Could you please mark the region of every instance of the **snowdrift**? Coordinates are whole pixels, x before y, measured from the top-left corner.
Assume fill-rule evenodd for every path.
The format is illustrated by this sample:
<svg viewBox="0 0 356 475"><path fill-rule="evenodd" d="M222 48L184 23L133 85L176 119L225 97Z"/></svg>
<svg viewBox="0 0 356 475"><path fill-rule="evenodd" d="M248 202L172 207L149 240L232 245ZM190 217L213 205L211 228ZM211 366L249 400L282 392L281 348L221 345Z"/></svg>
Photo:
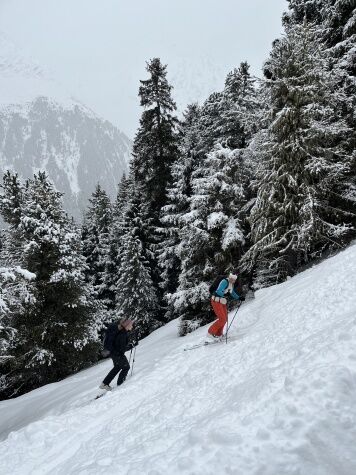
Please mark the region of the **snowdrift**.
<svg viewBox="0 0 356 475"><path fill-rule="evenodd" d="M0 445L0 474L68 474L173 475L177 474L308 475L352 475L356 473L356 245L346 250L280 285L257 292L255 300L244 304L236 317L231 333L235 337L227 344L217 344L186 352L184 348L201 340L207 331L205 327L184 338L177 338L177 322L173 322L146 338L138 347L134 373L122 387L94 402L98 385L110 367L110 362L105 362L58 383L46 386L14 400L0 403L0 430L3 440Z"/></svg>

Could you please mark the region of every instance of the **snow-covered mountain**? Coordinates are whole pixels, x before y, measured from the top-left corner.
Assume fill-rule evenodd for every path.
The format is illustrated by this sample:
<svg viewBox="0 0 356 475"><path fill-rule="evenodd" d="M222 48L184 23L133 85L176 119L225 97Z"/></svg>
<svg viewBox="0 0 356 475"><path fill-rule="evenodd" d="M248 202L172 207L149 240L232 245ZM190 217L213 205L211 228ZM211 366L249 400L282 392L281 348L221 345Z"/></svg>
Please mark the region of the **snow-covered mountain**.
<svg viewBox="0 0 356 475"><path fill-rule="evenodd" d="M182 350L204 338L207 328L202 328L183 338L177 337L177 321L171 322L142 341L137 349L134 373L120 388L95 401L98 385L111 366L108 360L58 383L48 385L12 400L0 402L0 473L56 475L84 474L217 475L224 474L258 475L352 475L356 473L356 243L337 255L279 285L258 291L254 300L243 303L230 330L231 339L228 344L219 343L189 351Z"/></svg>
<svg viewBox="0 0 356 475"><path fill-rule="evenodd" d="M112 198L116 194L117 184L123 173L127 170L131 147L131 141L108 121L104 120L74 98L52 78L50 74L38 65L22 57L11 43L4 36L0 36L0 169L2 173L7 169L18 172L23 179L29 177L39 170L46 170L58 190L65 193L64 200L66 209L72 214L79 217L98 181Z"/></svg>

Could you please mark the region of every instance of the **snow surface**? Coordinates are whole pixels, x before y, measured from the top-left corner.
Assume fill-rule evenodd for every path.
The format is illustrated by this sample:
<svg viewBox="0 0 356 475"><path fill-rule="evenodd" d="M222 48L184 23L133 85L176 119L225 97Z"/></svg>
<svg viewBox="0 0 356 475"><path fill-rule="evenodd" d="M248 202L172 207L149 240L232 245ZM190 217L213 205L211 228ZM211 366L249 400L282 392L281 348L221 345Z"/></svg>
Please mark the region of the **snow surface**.
<svg viewBox="0 0 356 475"><path fill-rule="evenodd" d="M282 475L355 475L356 466L356 244L344 251L280 285L258 291L254 300L244 304L237 315L231 333L236 337L227 344L218 344L184 352L184 348L203 339L207 328L202 328L184 338L177 338L177 321L172 322L149 336L138 347L134 373L122 387L94 402L98 385L110 367L110 362L105 362L58 383L48 385L16 399L0 403L0 431L3 437L0 447L0 474L66 474L173 475L177 474Z"/></svg>

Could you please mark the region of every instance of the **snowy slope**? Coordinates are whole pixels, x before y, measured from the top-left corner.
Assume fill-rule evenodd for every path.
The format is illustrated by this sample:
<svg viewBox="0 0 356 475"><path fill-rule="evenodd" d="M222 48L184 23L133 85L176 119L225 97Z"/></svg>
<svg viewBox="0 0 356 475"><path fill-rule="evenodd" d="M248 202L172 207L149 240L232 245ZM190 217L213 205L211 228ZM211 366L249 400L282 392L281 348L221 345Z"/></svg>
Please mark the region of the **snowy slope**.
<svg viewBox="0 0 356 475"><path fill-rule="evenodd" d="M242 306L231 333L237 338L226 344L218 344L187 352L183 348L203 338L205 327L182 339L176 336L177 322L173 322L146 338L138 348L134 375L121 388L96 401L92 400L97 385L110 366L107 361L59 383L46 386L14 400L0 403L0 428L3 436L12 431L0 445L0 474L121 474L173 475L177 474L308 475L352 475L356 473L356 244L339 254L280 285L257 292L256 299Z"/></svg>

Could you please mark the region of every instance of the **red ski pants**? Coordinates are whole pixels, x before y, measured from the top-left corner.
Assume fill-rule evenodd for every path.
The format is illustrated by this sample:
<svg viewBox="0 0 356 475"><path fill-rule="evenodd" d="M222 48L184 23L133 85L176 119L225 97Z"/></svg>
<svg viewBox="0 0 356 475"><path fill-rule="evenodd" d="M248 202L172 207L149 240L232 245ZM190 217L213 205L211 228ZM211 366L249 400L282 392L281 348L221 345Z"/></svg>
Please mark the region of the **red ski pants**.
<svg viewBox="0 0 356 475"><path fill-rule="evenodd" d="M216 336L220 336L223 334L223 330L225 325L227 321L228 312L227 311L227 305L219 302L214 301L216 300L211 300L212 307L216 316L217 316L218 320L217 320L209 327L208 332L208 333Z"/></svg>

